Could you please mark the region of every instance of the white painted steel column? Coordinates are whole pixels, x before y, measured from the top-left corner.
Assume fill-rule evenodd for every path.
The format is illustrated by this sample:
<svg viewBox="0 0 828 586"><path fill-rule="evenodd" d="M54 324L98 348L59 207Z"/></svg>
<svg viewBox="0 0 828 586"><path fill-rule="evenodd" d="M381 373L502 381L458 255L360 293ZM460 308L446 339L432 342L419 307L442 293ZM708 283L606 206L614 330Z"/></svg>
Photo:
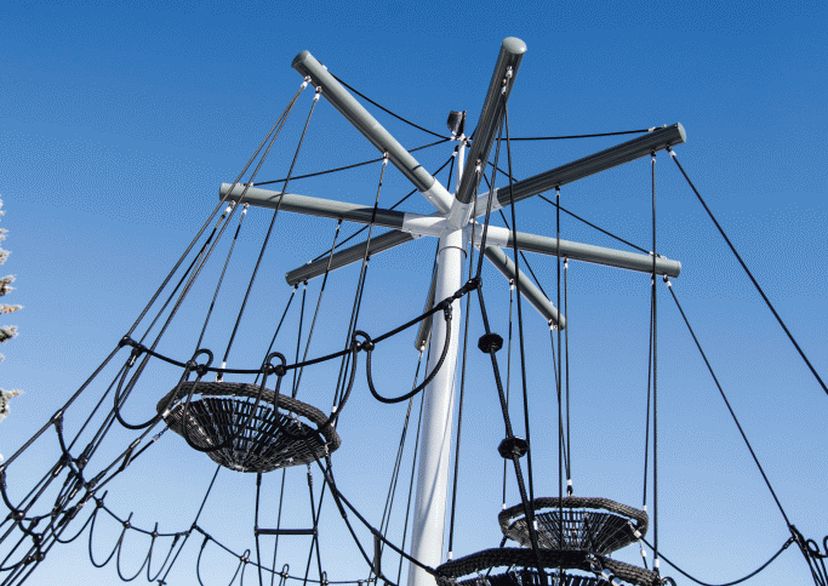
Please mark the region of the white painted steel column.
<svg viewBox="0 0 828 586"><path fill-rule="evenodd" d="M452 434L456 372L457 368L461 317L461 305L459 299L452 304L450 344L444 363L435 377L425 390L423 410L423 427L420 438L417 486L412 528L411 556L433 568L442 562L448 488L448 475ZM448 227L440 237L436 269L434 300L438 302L455 293L463 283L463 272L466 241L466 232L463 228L455 229ZM436 365L442 352L447 325L441 313L432 316L430 355L427 366L429 373ZM409 564L409 586L435 586L434 578L416 565ZM464 169L465 142L461 137L457 154L456 176L458 184ZM455 199L453 207L460 205Z"/></svg>
<svg viewBox="0 0 828 586"><path fill-rule="evenodd" d="M455 385L461 315L461 307L459 299L452 306L451 336L449 349L443 365L425 391L423 413L423 427L420 440L417 485L413 522L411 556L434 568L442 562L447 496ZM443 299L455 293L463 283L464 230L458 229L441 235L438 256L435 301ZM428 363L428 373L435 367L442 351L446 333L446 323L441 313L436 313L432 318L431 351ZM409 570L409 586L435 586L433 577L412 563Z"/></svg>

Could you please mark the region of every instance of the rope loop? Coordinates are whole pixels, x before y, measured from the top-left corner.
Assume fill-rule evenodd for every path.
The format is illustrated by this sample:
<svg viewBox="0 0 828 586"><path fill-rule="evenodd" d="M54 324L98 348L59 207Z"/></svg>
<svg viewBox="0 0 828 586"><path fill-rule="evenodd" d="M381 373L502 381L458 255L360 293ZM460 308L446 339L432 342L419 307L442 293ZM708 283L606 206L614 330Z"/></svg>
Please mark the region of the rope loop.
<svg viewBox="0 0 828 586"><path fill-rule="evenodd" d="M214 355L212 351L206 348L199 348L193 355L190 360L186 363L186 367L188 370L196 372L199 378L206 375L214 359ZM206 360L200 364L197 359L201 356L205 356Z"/></svg>
<svg viewBox="0 0 828 586"><path fill-rule="evenodd" d="M280 380L287 372L287 361L285 356L281 353L277 351L273 351L266 356L263 365L262 371L265 376L272 374L276 375ZM278 359L279 363L275 364L273 363L274 359Z"/></svg>
<svg viewBox="0 0 828 586"><path fill-rule="evenodd" d="M441 369L446 359L451 340L451 326L452 314L451 297L439 303L436 307L442 309L446 325L445 327L446 333L442 351L438 360L431 372L425 377L421 383L406 393L395 397L384 396L378 392L374 384L372 369L372 355L374 348L374 341L364 332L359 330L354 333L354 337L359 336L367 340L359 346L366 351L366 376L369 390L375 399L386 404L393 404L405 401L413 397L423 390L434 378Z"/></svg>

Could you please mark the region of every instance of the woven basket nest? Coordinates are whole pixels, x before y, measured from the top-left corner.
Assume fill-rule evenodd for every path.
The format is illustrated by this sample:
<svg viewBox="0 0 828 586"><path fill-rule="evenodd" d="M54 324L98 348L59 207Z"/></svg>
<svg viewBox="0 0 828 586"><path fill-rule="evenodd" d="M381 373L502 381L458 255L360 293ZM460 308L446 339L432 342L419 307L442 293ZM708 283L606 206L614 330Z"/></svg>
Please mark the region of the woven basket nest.
<svg viewBox="0 0 828 586"><path fill-rule="evenodd" d="M606 555L636 541L635 530L644 536L648 525L648 515L643 511L606 498L569 496L562 499L554 498L538 498L529 502L535 516L539 548L551 550L580 551L601 555ZM504 535L526 547L531 546L523 505L519 504L501 511L498 518Z"/></svg>
<svg viewBox="0 0 828 586"><path fill-rule="evenodd" d="M188 439L195 448L205 452L216 463L236 471L261 473L280 468L312 462L337 449L340 444L340 438L324 413L314 407L283 394L276 395L271 391L249 383L187 381L181 383L157 403L157 410L172 430ZM192 396L187 406L186 401L191 391Z"/></svg>
<svg viewBox="0 0 828 586"><path fill-rule="evenodd" d="M625 583L637 586L657 586L661 584L659 576L652 571L599 555L594 556L582 551L556 551L539 549L537 558L531 548L496 548L482 551L444 563L436 569L438 573L437 581L442 586L605 586L608 582L594 574L596 567L605 569ZM567 573L559 574L560 568L589 573L588 575ZM545 571L545 579L541 578L538 568L538 558ZM506 571L495 572L495 568L506 568Z"/></svg>

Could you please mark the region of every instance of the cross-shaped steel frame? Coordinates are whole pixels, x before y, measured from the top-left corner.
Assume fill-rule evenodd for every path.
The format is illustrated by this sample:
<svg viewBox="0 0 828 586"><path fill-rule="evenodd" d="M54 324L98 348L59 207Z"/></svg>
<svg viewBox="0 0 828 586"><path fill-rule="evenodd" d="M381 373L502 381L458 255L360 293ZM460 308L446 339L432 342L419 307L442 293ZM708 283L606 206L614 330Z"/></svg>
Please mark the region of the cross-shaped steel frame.
<svg viewBox="0 0 828 586"><path fill-rule="evenodd" d="M500 188L474 198L527 45L521 40L510 36L503 40L468 156L470 164L463 166L465 137L460 137L458 184L454 196L414 158L307 50L293 60L293 67L316 87L415 187L438 211L429 215L381 209L333 200L222 183L219 196L254 205L387 227L392 230L286 273L287 283L294 285L362 259L367 249L369 257L422 236L439 237L437 268L430 299L443 300L459 289L462 283L463 251L471 238L479 248L481 230L472 231L473 219L486 213L489 197L494 210L686 141L683 127L679 124L656 128L642 136L512 184L510 188ZM442 367L425 391L417 490L412 535L411 556L434 568L442 561L449 458L451 440L460 302L454 303L450 348ZM483 253L501 273L517 284L518 291L541 313L551 326L565 327L564 317L531 281L516 270L515 264L501 249L516 242L519 249L644 272L653 271L653 256L519 232L490 224ZM655 260L655 273L676 277L682 268L679 262L659 256ZM412 586L435 586L432 576L411 563L408 582ZM444 340L447 324L439 318L433 322L432 340ZM432 370L440 353L434 351L427 370Z"/></svg>

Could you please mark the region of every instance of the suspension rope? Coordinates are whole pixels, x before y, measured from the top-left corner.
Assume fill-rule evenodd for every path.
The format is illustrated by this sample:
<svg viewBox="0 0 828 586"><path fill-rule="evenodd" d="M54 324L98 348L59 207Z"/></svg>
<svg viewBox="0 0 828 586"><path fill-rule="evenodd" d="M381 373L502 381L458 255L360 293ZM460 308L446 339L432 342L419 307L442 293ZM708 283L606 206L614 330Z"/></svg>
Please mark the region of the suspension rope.
<svg viewBox="0 0 828 586"><path fill-rule="evenodd" d="M789 530L793 525L769 479L731 404L718 377L713 369L712 365L697 336L682 305L679 300L670 280L665 277L664 281L688 331L718 391L752 458L766 486L782 516Z"/></svg>
<svg viewBox="0 0 828 586"><path fill-rule="evenodd" d="M274 210L252 272L228 342L222 360L222 365L226 365L231 350L241 321L246 309L249 298L270 240L281 205L283 199L279 198L277 206ZM287 173L288 179L283 185L282 194L287 190L289 183L289 178L294 169L309 129L310 124L321 94L321 89L317 88L310 107Z"/></svg>
<svg viewBox="0 0 828 586"><path fill-rule="evenodd" d="M311 343L320 310L332 264L333 256L333 251L329 256L325 269L315 307L312 317L307 337L302 360L305 361L308 357ZM298 391L304 368L298 370L298 376L294 376L294 382L292 394L294 399ZM336 224L331 247L332 252L335 248L342 224L342 219L339 219ZM303 299L303 309L304 307L304 297ZM307 282L304 287L307 288Z"/></svg>
<svg viewBox="0 0 828 586"><path fill-rule="evenodd" d="M452 139L443 134L430 130L396 113L367 96L335 75L332 74L336 80L348 89L384 112L390 115L400 121L410 126L433 136L448 140Z"/></svg>
<svg viewBox="0 0 828 586"><path fill-rule="evenodd" d="M521 281L518 277L515 282L516 288L516 311L518 323L518 345L523 409L524 427L526 435L525 439L529 447L526 454L529 495L530 500L534 501L535 495L534 488L533 455L530 426L528 386L526 364L522 304ZM508 177L512 178L512 157L508 107L504 105L503 122L505 135ZM518 229L512 188L514 181L510 178L508 187L512 227L516 234ZM520 258L517 238L512 238L512 245L513 259L516 275L520 275Z"/></svg>
<svg viewBox="0 0 828 586"><path fill-rule="evenodd" d="M565 407L566 427L565 450L565 462L567 478L567 495L571 496L574 491L572 470L571 467L571 431L570 372L569 349L569 335L571 324L568 301L568 283L569 265L568 258L564 258L563 267L563 293L564 297L563 308L564 315L567 320L564 332L564 348L565 396Z"/></svg>
<svg viewBox="0 0 828 586"><path fill-rule="evenodd" d="M651 178L652 265L651 280L652 310L652 344L651 348L652 358L652 412L653 426L652 430L653 442L653 488L652 492L653 508L653 570L659 576L659 551L658 482L658 372L658 343L657 282L657 222L656 199L656 154L654 150L651 154L650 174Z"/></svg>
<svg viewBox="0 0 828 586"><path fill-rule="evenodd" d="M676 154L672 149L668 148L671 157L691 189L738 262L788 338L824 392L828 395L828 387L819 374L783 320L734 245L679 161Z"/></svg>
<svg viewBox="0 0 828 586"><path fill-rule="evenodd" d="M386 495L385 502L379 528L380 532L384 535L388 533L392 515L397 489L399 479L402 468L402 462L407 438L410 419L413 407L413 398L408 401L404 418L388 488ZM422 364L424 353L420 350L417 363L412 383L412 387L416 387ZM381 544L377 561L378 564L381 559L385 544ZM372 565L367 581L370 582L374 574Z"/></svg>
<svg viewBox="0 0 828 586"><path fill-rule="evenodd" d="M514 295L515 288L514 279L510 279L509 284L509 300L508 317L506 362L505 403L508 410L511 396L512 353L513 349L513 317ZM501 509L506 509L506 498L507 462L504 458L503 467Z"/></svg>
<svg viewBox="0 0 828 586"><path fill-rule="evenodd" d="M485 335L478 344L479 348L489 355L504 424L506 440L515 441L511 420L505 399L505 395L496 354L503 342L498 343L498 336L492 332L481 284L482 262L483 254L479 257L475 279L481 318L484 327ZM512 461L521 502L527 522L527 528L533 553L541 580L545 580L546 573L538 552L538 539L536 529L534 525L534 510L530 504L522 469L520 462L520 453L516 450L512 450L508 457ZM487 207L481 240L481 250L485 248L491 214L494 193L490 192L487 202ZM475 164L475 192L476 194L483 168L482 162L478 160ZM499 153L505 121L505 117L498 135L496 157ZM508 83L508 79L503 79L504 85ZM497 171L496 164L493 173Z"/></svg>
<svg viewBox="0 0 828 586"><path fill-rule="evenodd" d="M463 332L463 337L460 384L458 405L457 428L455 444L452 489L452 496L450 510L450 520L448 550L448 560L453 559L456 510L459 479L461 442L463 426L464 405L466 381L466 374L470 316L470 310L471 296L466 296ZM469 279L471 279L472 262L469 262ZM470 248L474 247L473 242L469 242ZM446 324L448 330L451 324Z"/></svg>
<svg viewBox="0 0 828 586"><path fill-rule="evenodd" d="M543 136L513 137L511 141L539 141L562 140L578 139L615 136L638 134L643 134L654 131L656 127L651 128L617 131L581 134Z"/></svg>
<svg viewBox="0 0 828 586"><path fill-rule="evenodd" d="M130 337L143 319L179 268L218 212L224 207L227 197L226 195L214 208L172 268L160 284L125 335ZM238 185L267 142L273 140L273 136L278 134L299 97L308 85L308 80L303 80L296 92L290 100L285 108L257 147L233 182L233 187Z"/></svg>
<svg viewBox="0 0 828 586"><path fill-rule="evenodd" d="M221 271L204 321L197 341L195 345L194 351L202 347L202 343L209 323L215 307L217 299L221 290L227 271L235 249L244 220L247 215L249 204L245 202L241 213L239 217L238 223L229 248Z"/></svg>
<svg viewBox="0 0 828 586"><path fill-rule="evenodd" d="M351 164L346 165L294 176L289 179L293 182L297 182L296 181L335 173L353 169L383 161L383 156L379 157L370 159ZM408 153L412 153L423 150L442 144L451 140L450 138L441 138L440 140L434 141L408 149ZM256 182L254 186L260 186L287 182L288 178L284 177L279 179Z"/></svg>
<svg viewBox="0 0 828 586"><path fill-rule="evenodd" d="M368 225L363 225L337 244L337 248L340 248L344 245L349 242L368 229ZM397 208L415 194L419 192L417 188L414 188L409 191L388 209L393 210ZM436 175L452 162L454 156L450 157L434 171L433 170L432 175ZM312 263L330 254L330 250L326 250L312 259Z"/></svg>
<svg viewBox="0 0 828 586"><path fill-rule="evenodd" d="M562 395L563 391L562 376L562 329L559 324L555 327L557 340L556 381L557 415L558 427L558 508L559 519L564 519L563 506L563 479L565 466L563 461L566 452L563 446L564 439L563 420L563 408ZM561 308L561 291L562 275L560 254L555 256L556 274L556 306ZM560 205L556 207L556 251L560 252L560 240L561 228ZM564 525L561 521L559 525L559 543L564 543ZM555 191L556 203L560 204L560 186L556 186ZM562 564L559 568L559 572L563 571Z"/></svg>
<svg viewBox="0 0 828 586"><path fill-rule="evenodd" d="M744 582L754 577L763 571L773 563L795 540L793 536L788 538L770 558L755 569L742 577L734 580L723 583L711 583L703 581L689 573L680 567L674 562L666 557L663 553L659 555L665 562L685 577L693 582L702 586L734 586ZM642 539L652 550L653 546L642 536Z"/></svg>
<svg viewBox="0 0 828 586"><path fill-rule="evenodd" d="M414 448L411 468L409 476L408 494L406 504L406 511L403 526L403 532L401 542L401 548L405 548L409 525L410 516L414 490L414 481L419 452L419 443L422 420L424 398L421 394L419 411L414 442ZM397 571L397 583L400 583L402 570L405 558L401 555ZM430 349L426 354L426 363L428 360Z"/></svg>

